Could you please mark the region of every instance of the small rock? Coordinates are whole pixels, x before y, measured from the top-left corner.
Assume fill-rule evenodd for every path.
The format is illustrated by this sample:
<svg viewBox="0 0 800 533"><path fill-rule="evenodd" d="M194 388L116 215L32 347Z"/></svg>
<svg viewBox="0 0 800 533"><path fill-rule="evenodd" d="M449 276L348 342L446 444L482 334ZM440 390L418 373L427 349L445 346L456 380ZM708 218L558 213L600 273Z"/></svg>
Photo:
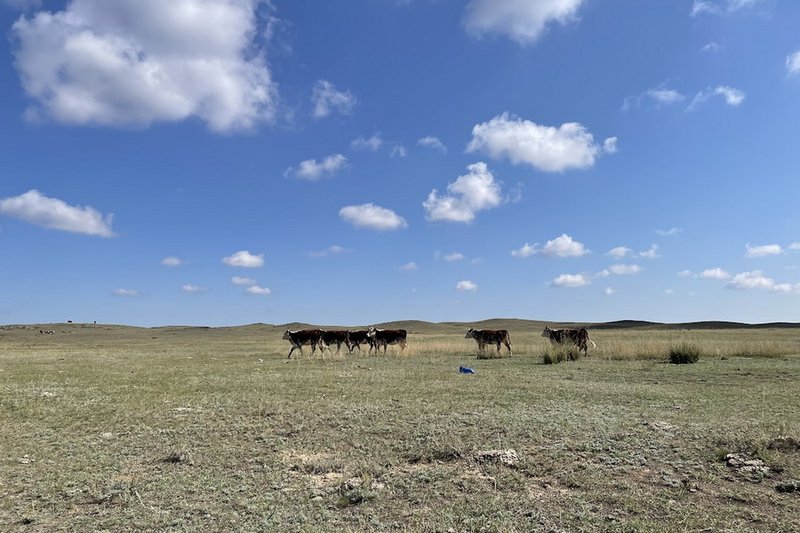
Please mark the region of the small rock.
<svg viewBox="0 0 800 533"><path fill-rule="evenodd" d="M510 449L507 450L490 450L480 451L475 454L475 460L479 463L499 463L505 466L514 467L519 460L516 450Z"/></svg>

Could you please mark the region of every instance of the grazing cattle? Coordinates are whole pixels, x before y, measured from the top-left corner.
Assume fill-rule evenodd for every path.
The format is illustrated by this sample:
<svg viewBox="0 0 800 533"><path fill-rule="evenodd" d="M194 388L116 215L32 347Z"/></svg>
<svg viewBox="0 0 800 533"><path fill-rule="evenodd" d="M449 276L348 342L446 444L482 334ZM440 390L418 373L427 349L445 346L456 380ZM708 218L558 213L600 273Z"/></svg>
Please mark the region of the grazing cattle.
<svg viewBox="0 0 800 533"><path fill-rule="evenodd" d="M282 338L285 340L289 340L292 345L287 358L291 358L291 354L295 349L299 349L302 356L303 352L302 346L310 343L312 350L312 356L315 352L317 345L319 345L321 350L325 349L322 337L323 332L318 329L291 331L287 329Z"/></svg>
<svg viewBox="0 0 800 533"><path fill-rule="evenodd" d="M40 328L40 334L45 335L54 335L56 331L52 330L41 330Z"/></svg>
<svg viewBox="0 0 800 533"><path fill-rule="evenodd" d="M406 346L407 331L402 329L396 330L378 329L371 327L368 332L368 336L372 338L375 342L376 352L383 346L385 354L389 344L399 344L403 352Z"/></svg>
<svg viewBox="0 0 800 533"><path fill-rule="evenodd" d="M583 350L585 355L588 355L588 342L596 349L596 344L589 339L588 331L586 328L574 329L552 329L546 326L541 336L549 339L552 344L560 344L571 343L578 347L578 351Z"/></svg>
<svg viewBox="0 0 800 533"><path fill-rule="evenodd" d="M486 345L496 344L497 352L499 355L502 343L508 348L509 356L513 355L509 334L507 330L478 330L471 328L466 333L465 338L472 338L477 342L480 352L484 352Z"/></svg>
<svg viewBox="0 0 800 533"><path fill-rule="evenodd" d="M357 330L355 331L348 331L347 345L351 354L356 346L361 352L360 345L366 343L369 347L368 353L371 353L376 346L373 338L369 336L369 330Z"/></svg>
<svg viewBox="0 0 800 533"><path fill-rule="evenodd" d="M337 349L338 354L343 343L349 348L348 341L348 332L342 330L332 331L328 331L322 330L322 340L324 344L322 348L323 352L325 347L329 347L336 343Z"/></svg>

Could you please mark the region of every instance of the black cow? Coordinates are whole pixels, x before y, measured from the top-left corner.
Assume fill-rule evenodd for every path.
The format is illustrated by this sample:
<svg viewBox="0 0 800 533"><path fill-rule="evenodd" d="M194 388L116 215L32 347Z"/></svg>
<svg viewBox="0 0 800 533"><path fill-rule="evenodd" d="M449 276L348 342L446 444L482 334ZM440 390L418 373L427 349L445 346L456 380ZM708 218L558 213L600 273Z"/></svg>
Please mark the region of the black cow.
<svg viewBox="0 0 800 533"><path fill-rule="evenodd" d="M546 326L541 336L549 339L552 344L560 344L571 343L578 347L579 351L583 350L585 355L588 355L588 342L596 349L596 344L589 339L588 331L586 328L574 329L552 329Z"/></svg>
<svg viewBox="0 0 800 533"><path fill-rule="evenodd" d="M466 333L465 338L472 338L477 342L480 352L484 352L486 345L496 344L497 352L499 355L502 343L508 348L509 356L513 356L512 348L510 342L510 336L507 330L478 330L471 328Z"/></svg>
<svg viewBox="0 0 800 533"><path fill-rule="evenodd" d="M376 346L373 338L369 336L369 330L358 330L354 331L347 331L348 335L347 344L351 354L354 348L358 348L361 353L360 345L364 343L369 344L369 349L368 353L371 353Z"/></svg>
<svg viewBox="0 0 800 533"><path fill-rule="evenodd" d="M371 327L368 332L368 336L374 340L376 348L376 352L382 345L384 349L385 354L389 344L399 344L403 352L406 347L407 331L402 329L394 330L382 329L378 329Z"/></svg>
<svg viewBox="0 0 800 533"><path fill-rule="evenodd" d="M322 337L323 332L318 329L291 331L287 329L282 338L285 340L289 340L292 345L287 358L291 358L291 354L295 349L299 349L302 356L303 352L302 346L310 343L312 350L312 356L315 352L317 345L319 345L322 351L324 348L324 343Z"/></svg>
<svg viewBox="0 0 800 533"><path fill-rule="evenodd" d="M349 350L348 337L348 332L343 330L338 330L328 331L322 330L322 340L325 346L322 348L323 352L325 347L329 347L336 343L337 349L337 353L339 353L342 344L345 344Z"/></svg>

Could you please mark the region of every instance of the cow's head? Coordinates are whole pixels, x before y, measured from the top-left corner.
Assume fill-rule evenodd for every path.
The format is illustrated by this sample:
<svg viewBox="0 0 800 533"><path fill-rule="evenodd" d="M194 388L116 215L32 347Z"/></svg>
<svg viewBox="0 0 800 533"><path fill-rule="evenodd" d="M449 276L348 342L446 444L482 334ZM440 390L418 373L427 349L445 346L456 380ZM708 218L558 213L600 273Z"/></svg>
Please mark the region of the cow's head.
<svg viewBox="0 0 800 533"><path fill-rule="evenodd" d="M545 326L543 333L540 335L543 337L549 337L552 330L549 327Z"/></svg>
<svg viewBox="0 0 800 533"><path fill-rule="evenodd" d="M467 330L465 337L465 339L468 338L474 338L475 330L472 328L471 328Z"/></svg>
<svg viewBox="0 0 800 533"><path fill-rule="evenodd" d="M282 338L284 340L290 340L290 330L287 329L283 335Z"/></svg>
<svg viewBox="0 0 800 533"><path fill-rule="evenodd" d="M367 337L372 338L373 338L376 336L376 332L379 331L374 327L370 327L368 328Z"/></svg>

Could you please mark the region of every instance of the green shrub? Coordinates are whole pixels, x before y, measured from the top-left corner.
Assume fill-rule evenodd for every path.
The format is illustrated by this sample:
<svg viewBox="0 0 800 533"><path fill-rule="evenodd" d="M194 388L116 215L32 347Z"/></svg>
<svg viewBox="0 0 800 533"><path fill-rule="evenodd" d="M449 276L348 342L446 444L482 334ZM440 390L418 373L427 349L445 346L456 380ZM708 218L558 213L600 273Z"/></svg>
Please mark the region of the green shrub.
<svg viewBox="0 0 800 533"><path fill-rule="evenodd" d="M673 364L691 364L695 363L700 359L701 351L698 347L685 343L679 345L670 347L669 352L669 361Z"/></svg>

